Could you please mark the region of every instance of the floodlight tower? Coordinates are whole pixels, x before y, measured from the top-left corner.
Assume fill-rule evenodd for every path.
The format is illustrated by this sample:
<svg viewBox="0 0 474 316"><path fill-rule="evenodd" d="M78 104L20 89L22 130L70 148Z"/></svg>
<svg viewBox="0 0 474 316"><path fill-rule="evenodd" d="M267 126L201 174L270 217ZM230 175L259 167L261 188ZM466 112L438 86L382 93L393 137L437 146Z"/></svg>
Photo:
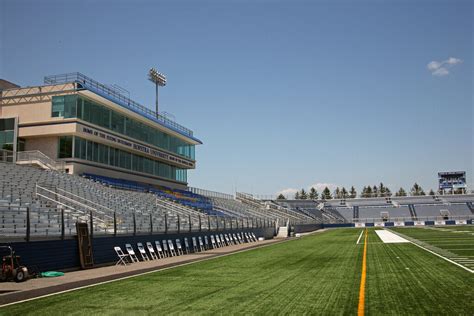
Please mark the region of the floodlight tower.
<svg viewBox="0 0 474 316"><path fill-rule="evenodd" d="M158 103L158 87L161 86L165 86L167 81L165 75L161 73L160 73L154 68L149 69L148 78L151 82L155 83L156 89L156 114L158 118L158 112L159 108Z"/></svg>

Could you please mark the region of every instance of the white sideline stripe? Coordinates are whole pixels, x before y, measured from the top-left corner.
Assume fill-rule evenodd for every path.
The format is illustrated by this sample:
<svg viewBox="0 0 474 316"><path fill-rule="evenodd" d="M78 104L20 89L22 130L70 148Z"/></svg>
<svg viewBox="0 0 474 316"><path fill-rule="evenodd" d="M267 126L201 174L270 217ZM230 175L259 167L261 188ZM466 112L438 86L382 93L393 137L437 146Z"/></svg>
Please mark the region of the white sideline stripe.
<svg viewBox="0 0 474 316"><path fill-rule="evenodd" d="M359 244L359 242L362 236L364 231L362 230L360 234L356 243L357 244Z"/></svg>
<svg viewBox="0 0 474 316"><path fill-rule="evenodd" d="M468 268L458 263L443 256L434 252L419 245L415 243L411 242L413 244L418 247L423 249L445 260L462 268L471 273L474 273L474 270Z"/></svg>
<svg viewBox="0 0 474 316"><path fill-rule="evenodd" d="M257 249L261 249L275 244L275 243L268 243L270 244L260 246L262 247L245 249L230 253L208 258L198 260L169 267L161 268L154 270L133 275L92 284L75 288L57 292L35 297L6 304L0 305L0 309L8 306L26 302L47 297L56 295L70 292L82 289L96 286L114 282L124 280L149 274L176 268L200 262L211 260L228 256L239 253L253 250ZM289 240L283 241L276 244L287 242L293 240L291 239Z"/></svg>
<svg viewBox="0 0 474 316"><path fill-rule="evenodd" d="M406 239L398 235L397 235L390 231L386 230L375 230L376 233L383 243L408 243L410 242Z"/></svg>
<svg viewBox="0 0 474 316"><path fill-rule="evenodd" d="M454 261L428 249L415 243L410 241L410 243L411 243L416 246L437 256L459 267L471 273L474 273L474 270L468 268Z"/></svg>

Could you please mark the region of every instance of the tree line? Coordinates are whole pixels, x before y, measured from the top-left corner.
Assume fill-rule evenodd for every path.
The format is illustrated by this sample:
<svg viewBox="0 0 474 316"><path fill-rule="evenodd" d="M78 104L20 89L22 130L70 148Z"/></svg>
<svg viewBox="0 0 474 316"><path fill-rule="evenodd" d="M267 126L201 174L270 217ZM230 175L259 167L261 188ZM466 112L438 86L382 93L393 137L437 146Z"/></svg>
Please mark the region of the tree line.
<svg viewBox="0 0 474 316"><path fill-rule="evenodd" d="M327 187L320 193L313 187L307 192L303 189L295 193L294 199L308 200L306 199L315 200L346 199L357 198L357 192L353 186L348 190L344 187L341 188L337 187L333 192ZM364 186L360 194L361 198L390 197L394 195L397 197L412 196L425 196L426 194L422 187L416 183L413 185L408 194L402 187L393 194L391 190L382 183L378 185L372 185ZM283 194L279 194L277 198L279 200L287 199ZM431 189L427 195L435 196L435 192ZM438 194L442 194L442 192L438 192Z"/></svg>

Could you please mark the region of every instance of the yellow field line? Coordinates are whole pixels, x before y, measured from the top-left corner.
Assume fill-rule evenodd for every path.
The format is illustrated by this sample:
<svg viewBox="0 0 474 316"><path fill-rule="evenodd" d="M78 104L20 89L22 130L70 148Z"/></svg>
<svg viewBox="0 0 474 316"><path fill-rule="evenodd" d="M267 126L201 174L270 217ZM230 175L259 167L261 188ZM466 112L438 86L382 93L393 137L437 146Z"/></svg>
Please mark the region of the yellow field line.
<svg viewBox="0 0 474 316"><path fill-rule="evenodd" d="M364 315L365 305L365 295L366 273L366 266L367 246L368 232L366 228L365 232L364 243L363 257L362 264L362 270L360 286L359 293L358 315L358 316L362 316Z"/></svg>

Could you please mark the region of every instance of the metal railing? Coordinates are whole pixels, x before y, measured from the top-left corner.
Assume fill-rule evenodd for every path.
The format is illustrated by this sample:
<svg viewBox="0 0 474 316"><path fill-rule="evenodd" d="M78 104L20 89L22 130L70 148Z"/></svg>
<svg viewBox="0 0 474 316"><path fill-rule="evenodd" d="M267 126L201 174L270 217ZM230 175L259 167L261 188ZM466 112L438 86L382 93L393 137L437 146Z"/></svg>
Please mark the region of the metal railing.
<svg viewBox="0 0 474 316"><path fill-rule="evenodd" d="M201 195L206 197L215 198L230 199L234 199L234 196L230 194L223 193L209 190L202 189L194 187L187 187L187 191L191 192L192 193Z"/></svg>
<svg viewBox="0 0 474 316"><path fill-rule="evenodd" d="M17 207L2 211L2 227L0 231L0 243L15 240L38 240L46 238L51 239L60 239L76 236L76 222L84 222L88 224L91 234L95 236L163 234L174 233L210 232L238 231L243 229L262 228L274 228L277 223L256 218L225 218L217 216L200 215L197 222L189 221L189 216L170 216L165 214L162 218L157 217L153 214L143 214L135 213L126 215L115 212L113 216L106 221L102 221L96 217L92 210L81 212L77 212L65 203L57 201L56 207L40 207L36 205L31 205L24 207ZM50 198L46 199L52 202Z"/></svg>
<svg viewBox="0 0 474 316"><path fill-rule="evenodd" d="M65 170L65 161L57 161L51 158L38 150L34 150L32 151L23 151L17 152L17 163L26 162L31 163L35 162L45 167L46 168L61 171Z"/></svg>
<svg viewBox="0 0 474 316"><path fill-rule="evenodd" d="M133 109L138 111L143 115L150 119L159 123L177 130L182 133L189 136L193 136L193 131L160 114L155 112L123 95L120 90L100 83L78 72L62 74L57 75L44 76L44 84L55 84L75 82L83 84L86 89L89 88L95 89L120 102Z"/></svg>
<svg viewBox="0 0 474 316"><path fill-rule="evenodd" d="M474 220L474 215L457 215L455 216L451 215L446 217L440 216L417 216L416 220L411 217L390 217L386 219L378 218L363 218L353 219L351 223L372 223L393 222L406 222L429 221L439 221L454 220L452 221L459 220Z"/></svg>

